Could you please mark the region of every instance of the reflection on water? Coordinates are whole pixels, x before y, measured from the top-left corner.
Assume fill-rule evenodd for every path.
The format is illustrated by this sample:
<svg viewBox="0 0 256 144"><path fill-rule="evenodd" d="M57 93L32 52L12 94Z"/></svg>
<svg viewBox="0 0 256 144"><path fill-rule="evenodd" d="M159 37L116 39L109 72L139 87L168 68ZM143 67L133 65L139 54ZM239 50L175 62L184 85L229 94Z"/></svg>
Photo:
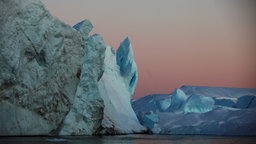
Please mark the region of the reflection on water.
<svg viewBox="0 0 256 144"><path fill-rule="evenodd" d="M219 136L185 135L117 135L115 136L77 136L55 137L0 137L0 144L54 144L52 143L61 144L121 144L119 143L126 144L166 144L164 143L173 144L255 144L256 142L256 137L248 137L232 136L234 137L228 136Z"/></svg>

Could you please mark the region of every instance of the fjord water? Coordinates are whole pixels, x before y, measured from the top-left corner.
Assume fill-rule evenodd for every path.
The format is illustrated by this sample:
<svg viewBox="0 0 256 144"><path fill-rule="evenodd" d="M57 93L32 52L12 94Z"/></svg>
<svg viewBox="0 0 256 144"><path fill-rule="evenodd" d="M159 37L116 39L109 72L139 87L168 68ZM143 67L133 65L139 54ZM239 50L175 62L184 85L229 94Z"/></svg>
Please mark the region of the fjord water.
<svg viewBox="0 0 256 144"><path fill-rule="evenodd" d="M50 144L54 143L63 144L120 144L118 143L127 144L166 144L164 143L173 144L255 144L256 142L256 137L248 136L217 136L195 135L143 135L137 134L139 135L126 135L104 136L78 136L56 137L0 137L0 144Z"/></svg>

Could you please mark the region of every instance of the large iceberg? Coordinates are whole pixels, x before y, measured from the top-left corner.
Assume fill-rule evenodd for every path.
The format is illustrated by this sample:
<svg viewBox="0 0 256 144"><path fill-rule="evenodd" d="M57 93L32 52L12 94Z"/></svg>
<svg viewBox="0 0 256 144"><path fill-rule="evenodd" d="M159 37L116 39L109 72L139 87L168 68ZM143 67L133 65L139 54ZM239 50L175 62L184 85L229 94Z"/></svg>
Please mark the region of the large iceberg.
<svg viewBox="0 0 256 144"><path fill-rule="evenodd" d="M200 134L223 135L256 135L256 115L255 117L256 110L256 89L231 88L215 87L189 86L182 86L181 88L177 89L171 94L151 95L133 101L132 105L142 125L144 125L151 133L158 134Z"/></svg>
<svg viewBox="0 0 256 144"><path fill-rule="evenodd" d="M132 48L128 37L120 46L122 50L117 54L125 58L124 64L117 64L116 57L110 47L106 45L102 37L98 34L90 35L89 33L93 27L91 23L87 20L83 20L72 28L51 15L39 0L5 0L0 2L0 63L1 67L0 72L0 135L76 135L109 134L120 134L138 132L143 132L145 128L141 126L131 106L130 99L132 97L137 81L137 68L133 56ZM129 52L122 52L124 50Z"/></svg>
<svg viewBox="0 0 256 144"><path fill-rule="evenodd" d="M79 76L81 69L85 52L85 42L79 32L50 15L41 2L37 0L0 0L0 7L0 71L0 111L1 115L0 120L0 135L43 135L50 134L54 135L58 134L64 119L74 102L77 86L80 80ZM8 108L8 113L5 112Z"/></svg>

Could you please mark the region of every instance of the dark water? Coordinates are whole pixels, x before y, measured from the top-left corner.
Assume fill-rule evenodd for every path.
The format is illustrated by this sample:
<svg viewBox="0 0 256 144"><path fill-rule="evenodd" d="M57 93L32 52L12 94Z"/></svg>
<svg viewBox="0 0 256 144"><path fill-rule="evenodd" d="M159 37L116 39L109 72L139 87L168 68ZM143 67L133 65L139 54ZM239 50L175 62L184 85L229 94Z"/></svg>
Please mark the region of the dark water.
<svg viewBox="0 0 256 144"><path fill-rule="evenodd" d="M168 144L222 144L256 144L256 137L250 137L220 136L215 136L183 135L119 135L115 136L78 136L56 137L0 137L0 144L55 144L53 143L60 144Z"/></svg>

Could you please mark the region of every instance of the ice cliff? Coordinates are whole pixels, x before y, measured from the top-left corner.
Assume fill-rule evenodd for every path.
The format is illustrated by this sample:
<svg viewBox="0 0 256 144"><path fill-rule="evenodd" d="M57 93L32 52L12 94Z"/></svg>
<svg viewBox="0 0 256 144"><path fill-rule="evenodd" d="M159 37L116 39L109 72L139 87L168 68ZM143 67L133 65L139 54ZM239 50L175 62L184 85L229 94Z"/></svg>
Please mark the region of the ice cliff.
<svg viewBox="0 0 256 144"><path fill-rule="evenodd" d="M112 49L109 47L107 47L104 61L105 65L105 69L101 79L98 81L100 95L104 101L105 108L104 109L104 117L102 125L102 130L100 130L100 133L119 133L123 134L128 133L138 133L147 129L140 125L138 120L131 106L130 99L132 95L136 85L137 81L137 69L136 64L133 59L125 59L130 63L131 67L130 68L121 65L117 65L118 63L116 56ZM132 48L130 42L127 37L120 45L117 51L117 55L123 57L127 57L127 55L132 55L133 58ZM130 53L124 53L120 52L120 48L123 50L130 51ZM122 74L122 71L126 72L126 76ZM129 43L129 45L124 45L124 42Z"/></svg>
<svg viewBox="0 0 256 144"><path fill-rule="evenodd" d="M160 94L150 95L133 101L132 105L142 125L148 128L148 131L155 134L199 134L222 135L256 135L256 89L233 88L213 87L191 86L182 86L181 88L177 89L171 94Z"/></svg>
<svg viewBox="0 0 256 144"><path fill-rule="evenodd" d="M88 35L94 26L87 20L82 21L72 28L51 15L39 0L1 0L0 3L0 72L0 135L74 135L111 134L141 132L146 129L140 125L130 103L130 99L133 94L137 79L137 68L133 58L132 48L129 39L126 39L120 46L117 53L124 58L121 63L117 62L116 56L100 35Z"/></svg>

